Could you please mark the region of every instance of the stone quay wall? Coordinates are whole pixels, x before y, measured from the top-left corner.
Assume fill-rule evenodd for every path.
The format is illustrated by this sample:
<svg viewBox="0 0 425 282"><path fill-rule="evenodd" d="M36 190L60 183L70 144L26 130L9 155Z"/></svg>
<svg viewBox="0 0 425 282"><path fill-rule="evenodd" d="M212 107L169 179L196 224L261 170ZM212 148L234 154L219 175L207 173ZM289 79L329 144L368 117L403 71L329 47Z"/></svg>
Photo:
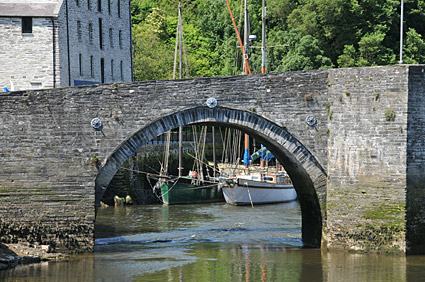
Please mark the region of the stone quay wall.
<svg viewBox="0 0 425 282"><path fill-rule="evenodd" d="M230 115L234 111L246 112L247 120L230 126L249 129L274 147L294 181L300 200L303 217L303 238L308 221L304 217L311 209L315 209L313 197L320 204L316 220L323 224L320 239L324 248L336 249L406 252L416 246L406 241L424 235L416 228L423 219L417 196L406 202L406 194L422 192L420 172L423 165L424 146L420 131L424 118L421 111L424 78L421 66L402 66L394 66L297 72L260 75L125 83L0 94L0 238L2 242L27 241L53 245L58 250L78 251L91 250L94 244L95 196L95 180L99 170L91 162L96 156L100 161L100 168L117 159L115 152L133 136L149 125L175 113L204 106L209 97L217 98L217 107ZM272 140L273 134L256 130L248 122L257 115L288 133L300 146L285 147L284 141ZM325 187L316 184L311 165L324 172ZM104 123L103 133L94 131L89 125L96 116ZM406 229L405 212L413 212L410 217L411 229ZM306 122L307 116L314 116L318 122L310 127ZM411 203L416 204L414 209L408 208Z"/></svg>

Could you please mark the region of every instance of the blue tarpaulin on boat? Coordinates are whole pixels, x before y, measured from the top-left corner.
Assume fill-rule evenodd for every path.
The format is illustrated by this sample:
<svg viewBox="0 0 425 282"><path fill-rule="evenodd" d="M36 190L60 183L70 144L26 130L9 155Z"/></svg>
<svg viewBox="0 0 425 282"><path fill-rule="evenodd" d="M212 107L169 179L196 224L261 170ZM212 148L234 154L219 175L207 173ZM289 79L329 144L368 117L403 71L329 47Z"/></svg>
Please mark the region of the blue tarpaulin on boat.
<svg viewBox="0 0 425 282"><path fill-rule="evenodd" d="M252 154L250 158L251 162L251 163L256 160L256 159L261 158L261 160L268 160L272 158L274 158L274 156L267 148L262 145L261 144L261 149L257 151L253 154Z"/></svg>

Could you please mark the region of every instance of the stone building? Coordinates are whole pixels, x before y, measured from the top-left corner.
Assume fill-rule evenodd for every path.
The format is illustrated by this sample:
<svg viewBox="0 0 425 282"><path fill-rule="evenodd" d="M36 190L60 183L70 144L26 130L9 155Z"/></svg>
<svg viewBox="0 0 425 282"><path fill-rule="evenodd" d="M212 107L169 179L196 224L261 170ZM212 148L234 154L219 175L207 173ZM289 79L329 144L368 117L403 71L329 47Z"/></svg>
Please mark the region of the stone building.
<svg viewBox="0 0 425 282"><path fill-rule="evenodd" d="M0 0L0 92L5 87L10 90L23 90L45 88L51 88L89 84L109 83L123 81L132 81L131 15L129 0L44 0L40 1L20 0Z"/></svg>

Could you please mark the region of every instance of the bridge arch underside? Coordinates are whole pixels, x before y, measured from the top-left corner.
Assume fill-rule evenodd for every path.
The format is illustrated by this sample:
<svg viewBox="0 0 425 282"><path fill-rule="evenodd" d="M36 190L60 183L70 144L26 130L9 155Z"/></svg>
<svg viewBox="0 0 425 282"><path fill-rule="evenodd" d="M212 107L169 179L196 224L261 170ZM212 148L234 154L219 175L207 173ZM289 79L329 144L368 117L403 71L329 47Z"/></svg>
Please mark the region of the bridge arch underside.
<svg viewBox="0 0 425 282"><path fill-rule="evenodd" d="M326 191L326 173L315 158L304 146L285 129L266 119L252 113L244 111L218 107L213 109L206 107L198 107L177 112L159 119L147 125L128 138L119 146L115 149L102 165L96 178L96 207L100 206L100 200L113 177L123 163L141 147L147 145L149 141L162 134L178 127L193 124L204 124L236 128L248 134L264 144L276 157L288 173L292 180L298 196L302 214L302 239L305 247L321 247L322 228L326 217L325 205Z"/></svg>

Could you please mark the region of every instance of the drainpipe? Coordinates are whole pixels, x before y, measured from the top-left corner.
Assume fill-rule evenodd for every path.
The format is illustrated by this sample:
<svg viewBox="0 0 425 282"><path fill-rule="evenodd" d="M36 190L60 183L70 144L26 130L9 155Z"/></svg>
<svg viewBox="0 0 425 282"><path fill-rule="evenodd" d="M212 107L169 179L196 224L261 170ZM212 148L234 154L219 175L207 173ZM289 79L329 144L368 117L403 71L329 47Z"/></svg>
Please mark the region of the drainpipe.
<svg viewBox="0 0 425 282"><path fill-rule="evenodd" d="M51 19L53 32L52 31L53 49L53 84L53 88L56 88L56 45L55 28L55 23L53 18Z"/></svg>
<svg viewBox="0 0 425 282"><path fill-rule="evenodd" d="M70 59L70 50L69 27L69 21L68 16L69 18L68 9L68 0L66 0L65 4L66 6L66 20L67 38L67 46L68 64L68 80L69 86L73 86L71 84L71 76Z"/></svg>

